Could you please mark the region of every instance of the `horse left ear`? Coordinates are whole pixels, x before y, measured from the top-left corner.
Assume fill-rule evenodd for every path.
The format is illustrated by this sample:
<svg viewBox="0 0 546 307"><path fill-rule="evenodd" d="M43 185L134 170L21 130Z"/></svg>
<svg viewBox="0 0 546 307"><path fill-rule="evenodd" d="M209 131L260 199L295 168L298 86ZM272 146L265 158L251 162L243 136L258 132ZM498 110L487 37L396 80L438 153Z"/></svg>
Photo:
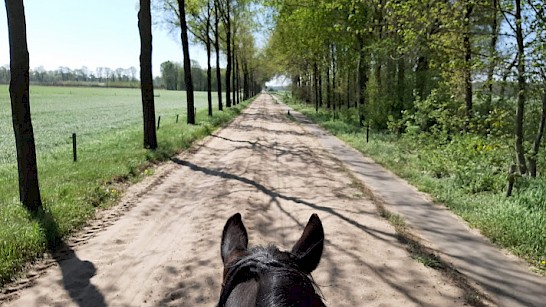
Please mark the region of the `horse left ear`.
<svg viewBox="0 0 546 307"><path fill-rule="evenodd" d="M302 270L309 274L318 266L322 255L324 243L324 233L323 226L317 214L312 214L305 228L301 237L292 248L292 252L296 257L296 262Z"/></svg>
<svg viewBox="0 0 546 307"><path fill-rule="evenodd" d="M248 244L248 237L246 229L242 221L241 214L237 213L229 218L224 227L222 236L221 247L221 253L222 259L224 264L229 261L230 256L235 252L242 252L246 251Z"/></svg>

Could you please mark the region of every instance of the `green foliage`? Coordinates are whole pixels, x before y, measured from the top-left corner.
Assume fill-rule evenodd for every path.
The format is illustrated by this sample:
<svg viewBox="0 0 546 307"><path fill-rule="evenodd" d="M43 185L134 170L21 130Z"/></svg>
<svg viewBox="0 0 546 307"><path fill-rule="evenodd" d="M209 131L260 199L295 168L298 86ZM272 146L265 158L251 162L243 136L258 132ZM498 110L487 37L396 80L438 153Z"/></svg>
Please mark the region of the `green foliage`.
<svg viewBox="0 0 546 307"><path fill-rule="evenodd" d="M354 147L404 178L424 192L433 196L435 200L444 204L497 244L526 259L539 270L546 270L546 237L543 232L546 227L546 180L542 177L535 179L518 177L516 181L516 190L513 197L504 197L508 166L513 163L513 150L510 138L496 137L486 137L475 134L454 134L444 139L433 133L404 134L396 135L372 131L369 143L366 143L365 132L357 127L354 121L332 121L325 111L317 112L312 108L303 104L293 103L293 106ZM539 163L541 169L546 168L546 159L541 157Z"/></svg>
<svg viewBox="0 0 546 307"><path fill-rule="evenodd" d="M206 103L206 93L197 93L197 125L186 125L183 94L179 92L159 91L156 100L157 114L162 116L161 126L157 133L159 148L154 151L142 149L142 111L139 90L31 87L31 99L37 144L40 184L45 212L32 217L18 201L17 170L12 152L15 148L11 138L0 138L0 259L0 284L10 281L27 262L43 254L49 246L54 245L58 240L82 226L88 219L93 217L96 209L110 206L120 197L125 183L135 181L152 173L149 169L154 163L167 160L174 155L228 122L246 106L247 102L220 112L215 112L213 117L207 116ZM3 104L0 108L0 130L5 131L5 135L12 135L9 105ZM77 131L80 136L78 162L73 163L68 131ZM1 97L7 97L7 90L2 88ZM176 113L180 113L179 123L175 123Z"/></svg>
<svg viewBox="0 0 546 307"><path fill-rule="evenodd" d="M463 127L463 123L460 117L454 116L458 110L457 106L453 104L451 99L447 97L444 91L434 89L426 99L421 99L417 94L414 102L413 109L409 110L403 110L401 119L396 120L391 116L388 125L389 129L394 132L399 132L404 131L411 135L416 136L423 132L441 138L446 139L448 135L459 133Z"/></svg>

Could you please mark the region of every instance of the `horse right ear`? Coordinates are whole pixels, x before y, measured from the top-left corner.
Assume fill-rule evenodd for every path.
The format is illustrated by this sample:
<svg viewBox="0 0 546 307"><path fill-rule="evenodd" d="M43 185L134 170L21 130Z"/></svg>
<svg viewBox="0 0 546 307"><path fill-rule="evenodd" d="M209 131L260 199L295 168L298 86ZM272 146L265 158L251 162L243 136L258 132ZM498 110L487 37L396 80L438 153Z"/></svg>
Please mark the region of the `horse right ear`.
<svg viewBox="0 0 546 307"><path fill-rule="evenodd" d="M324 240L324 232L323 227L318 215L314 214L310 217L301 237L292 248L292 254L296 256L296 261L299 267L308 274L312 272L318 265L323 252Z"/></svg>
<svg viewBox="0 0 546 307"><path fill-rule="evenodd" d="M221 247L221 254L224 265L229 260L231 255L235 252L242 252L246 251L248 244L248 237L246 229L242 221L240 212L236 214L229 218L224 227L222 236Z"/></svg>

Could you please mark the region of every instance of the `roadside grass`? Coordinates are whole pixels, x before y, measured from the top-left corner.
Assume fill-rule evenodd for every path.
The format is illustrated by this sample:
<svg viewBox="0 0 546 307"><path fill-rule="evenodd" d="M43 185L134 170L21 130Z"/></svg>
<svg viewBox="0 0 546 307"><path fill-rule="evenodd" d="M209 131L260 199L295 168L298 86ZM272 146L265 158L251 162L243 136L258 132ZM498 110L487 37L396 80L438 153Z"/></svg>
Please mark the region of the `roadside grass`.
<svg viewBox="0 0 546 307"><path fill-rule="evenodd" d="M321 110L317 113L313 106L302 104L284 95L283 100L291 106L341 139L416 186L420 190L429 194L438 202L444 204L496 244L527 260L538 273L546 274L546 178L517 178L514 196L505 198L505 189L508 167L512 162L513 153L510 139L492 139L471 135L454 136L451 141L443 141L424 136L398 136L387 133L373 131L370 136L369 143L366 143L366 131L358 125L357 115L345 110L338 113L338 120L334 120L331 111ZM546 169L546 162L542 154L538 169L542 170Z"/></svg>
<svg viewBox="0 0 546 307"><path fill-rule="evenodd" d="M181 92L171 92L160 96L176 94L176 108L158 108L158 113L169 114L169 120L162 119L160 128L157 132L159 148L153 152L142 148L142 127L138 120L133 123L114 128L102 128L103 130L83 137L78 148L78 162L72 162L72 149L70 144L47 147L38 156L39 177L44 209L44 213L33 216L22 207L18 199L17 170L15 163L0 163L0 286L12 280L26 263L40 256L50 248L54 248L61 238L82 227L89 219L94 217L97 208L105 208L111 206L122 195L124 183L137 181L144 176L152 174L151 166L158 162L164 161L187 148L195 141L203 138L230 121L244 108L249 104L250 100L222 112L215 110L213 117L208 117L206 108L201 106L197 113L197 125L186 125L186 113L182 108L184 103L180 96ZM96 121L96 125L108 125L104 119L88 118L84 121ZM127 113L142 112L139 103L137 111L126 109ZM176 113L180 113L179 123L175 123ZM107 109L107 104L99 106ZM47 90L55 91L55 87ZM102 99L108 99L107 95Z"/></svg>
<svg viewBox="0 0 546 307"><path fill-rule="evenodd" d="M380 215L390 223L395 229L397 238L406 248L411 258L420 263L435 270L442 272L443 275L450 279L452 283L464 291L463 296L467 305L476 307L489 306L493 304L490 298L468 282L467 278L449 263L445 262L437 255L435 251L423 245L419 239L413 234L403 218L399 215L392 212L387 209L383 200L376 198L374 194L360 181L355 176L350 170L342 166L346 173L351 179L351 186L359 189L362 193L355 194L356 197L361 197L366 194L374 203Z"/></svg>

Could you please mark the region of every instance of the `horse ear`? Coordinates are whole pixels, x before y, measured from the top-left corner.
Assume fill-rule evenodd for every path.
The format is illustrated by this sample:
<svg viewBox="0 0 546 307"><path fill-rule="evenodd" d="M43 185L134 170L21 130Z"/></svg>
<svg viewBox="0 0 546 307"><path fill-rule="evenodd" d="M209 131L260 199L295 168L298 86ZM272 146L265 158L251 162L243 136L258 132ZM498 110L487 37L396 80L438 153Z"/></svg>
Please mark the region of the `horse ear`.
<svg viewBox="0 0 546 307"><path fill-rule="evenodd" d="M225 265L231 254L238 251L240 252L246 250L248 245L248 237L247 232L241 218L241 213L237 213L229 218L224 227L222 236L221 247L221 257Z"/></svg>
<svg viewBox="0 0 546 307"><path fill-rule="evenodd" d="M322 254L324 242L324 232L322 224L319 218L316 214L312 214L305 228L301 237L292 248L292 252L296 257L296 262L302 270L309 274L318 266Z"/></svg>

